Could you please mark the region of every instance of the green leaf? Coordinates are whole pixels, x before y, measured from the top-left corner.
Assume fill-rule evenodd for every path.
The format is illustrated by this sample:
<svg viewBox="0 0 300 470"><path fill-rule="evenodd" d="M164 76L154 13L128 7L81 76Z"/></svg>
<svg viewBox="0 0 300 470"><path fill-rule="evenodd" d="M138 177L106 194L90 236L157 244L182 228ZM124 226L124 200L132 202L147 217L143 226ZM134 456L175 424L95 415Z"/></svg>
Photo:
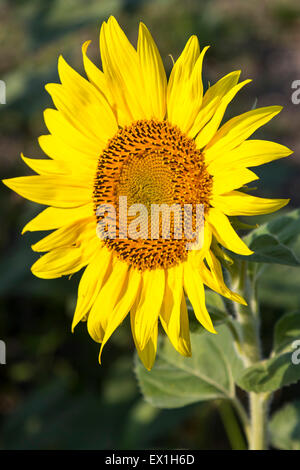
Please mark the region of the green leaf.
<svg viewBox="0 0 300 470"><path fill-rule="evenodd" d="M292 362L293 353L289 352L258 363L246 369L237 380L237 384L243 389L248 392L252 391L257 393L266 392L272 392L286 386L293 384L300 380L300 365Z"/></svg>
<svg viewBox="0 0 300 470"><path fill-rule="evenodd" d="M269 426L271 442L273 446L279 449L286 450L300 450L300 400L287 404L273 415Z"/></svg>
<svg viewBox="0 0 300 470"><path fill-rule="evenodd" d="M135 369L142 392L146 400L154 406L164 408L175 408L202 401L222 398L229 399L234 397L235 389L235 379L240 373L242 364L234 349L232 336L226 325L217 327L218 334L214 335L207 332L200 335L191 333L192 351L192 357L188 359L177 353L166 337L160 346L157 359L153 368L149 373L140 362L137 358Z"/></svg>
<svg viewBox="0 0 300 470"><path fill-rule="evenodd" d="M205 294L206 307L211 317L214 327L216 327L222 324L228 320L228 314L225 310L223 301L220 295L215 292L211 290L206 289ZM206 332L205 328L199 323L194 314L193 308L188 299L186 299L189 315L189 319L190 331L194 333L201 334Z"/></svg>
<svg viewBox="0 0 300 470"><path fill-rule="evenodd" d="M278 354L286 351L287 349L290 350L292 345L293 341L300 339L300 312L298 311L296 312L288 313L282 316L278 321L275 326L274 333L274 343L273 347L274 353Z"/></svg>
<svg viewBox="0 0 300 470"><path fill-rule="evenodd" d="M246 257L232 253L233 257L241 259L246 259L250 262L263 263L272 263L285 265L292 266L300 266L300 262L291 248L281 243L278 238L273 235L269 234L261 234L253 238L251 242L247 244L252 251L255 253Z"/></svg>
<svg viewBox="0 0 300 470"><path fill-rule="evenodd" d="M246 391L263 392L272 392L284 386L290 385L300 380L300 366L298 356L300 357L300 312L293 312L284 315L279 319L275 326L274 332L273 351L270 358L260 362L244 370L238 380L238 385Z"/></svg>
<svg viewBox="0 0 300 470"><path fill-rule="evenodd" d="M273 263L286 265L293 266L299 266L300 262L294 253L291 248L288 247L283 244L274 236L269 234L264 234L266 235L261 235L254 239L250 244L250 249L254 251L254 254L249 257L248 256L248 260L254 262L269 263Z"/></svg>
<svg viewBox="0 0 300 470"><path fill-rule="evenodd" d="M300 230L300 210L298 209L282 216L276 217L250 232L244 239L245 242L254 253L253 255L247 257L247 260L251 262L266 263L271 263L293 266L299 266L300 262L293 250L289 245L299 234ZM232 257L246 259L243 256L232 254Z"/></svg>
<svg viewBox="0 0 300 470"><path fill-rule="evenodd" d="M300 208L295 210L273 218L262 225L248 234L244 239L246 243L250 245L256 238L262 235L272 235L277 238L279 242L286 245L290 244L299 235L300 231Z"/></svg>

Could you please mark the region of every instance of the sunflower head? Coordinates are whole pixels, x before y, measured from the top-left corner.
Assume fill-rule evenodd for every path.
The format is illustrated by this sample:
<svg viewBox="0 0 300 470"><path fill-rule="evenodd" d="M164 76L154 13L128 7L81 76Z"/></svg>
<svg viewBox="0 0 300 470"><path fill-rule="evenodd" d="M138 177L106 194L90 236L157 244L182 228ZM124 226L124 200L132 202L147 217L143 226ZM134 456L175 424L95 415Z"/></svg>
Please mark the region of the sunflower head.
<svg viewBox="0 0 300 470"><path fill-rule="evenodd" d="M105 245L114 250L117 256L137 269L142 270L160 268L166 269L187 259L187 244L193 240L181 233L181 216L179 221L179 227L175 227L173 211L169 222L170 234L168 238L164 237L163 221L159 221L158 233L155 238L151 225L154 221L154 207L178 208L180 216L186 204L193 208L191 228L196 229L196 205L201 204L208 210L212 179L206 170L202 153L196 148L194 140L183 134L178 127L170 125L166 120L162 121L153 120L140 120L129 126L122 128L109 142L98 162L98 169L95 180L94 195L94 206L96 215L100 205L111 204L117 213L113 223L120 221L121 215L120 198L126 198L126 204L131 207L137 204L141 205L146 209L141 216L139 238L133 238L127 231L134 216L127 218L126 229L121 231L118 223L112 238L106 238ZM104 218L104 213L98 219Z"/></svg>
<svg viewBox="0 0 300 470"><path fill-rule="evenodd" d="M243 187L258 178L250 168L288 155L292 152L282 145L268 141L249 139L255 131L279 113L280 106L269 106L248 111L221 124L227 107L235 96L250 80L239 81L240 71L231 72L204 91L202 76L203 59L208 47L201 48L196 35L190 38L167 78L161 57L149 31L144 24L140 23L137 47L132 46L113 16L101 26L100 39L102 70L87 57L88 42L84 43L82 50L86 79L79 75L60 56L58 64L60 83L46 85L56 108L45 110L44 117L49 133L38 138L41 148L49 159L21 158L38 174L3 181L6 185L27 199L49 206L25 226L23 231L50 230L54 231L34 245L33 250L46 253L31 267L36 276L47 279L68 275L85 268L79 285L77 302L72 328L84 319L92 338L103 346L129 313L133 338L140 357L146 368L151 369L156 353L159 321L176 350L187 357L191 354L187 297L192 305L197 320L211 333L216 333L205 304L205 286L236 302L246 302L225 285L220 261L224 248L246 257L252 253L232 227L231 216L264 214L278 210L286 204L288 200L259 198L248 194ZM202 210L199 224L198 207Z"/></svg>

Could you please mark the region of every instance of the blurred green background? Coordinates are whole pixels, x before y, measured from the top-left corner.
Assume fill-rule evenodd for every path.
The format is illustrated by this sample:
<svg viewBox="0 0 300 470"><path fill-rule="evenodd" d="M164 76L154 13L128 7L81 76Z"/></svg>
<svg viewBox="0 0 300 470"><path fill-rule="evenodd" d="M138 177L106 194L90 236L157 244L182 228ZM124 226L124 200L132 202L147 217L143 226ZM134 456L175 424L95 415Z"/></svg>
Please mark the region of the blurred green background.
<svg viewBox="0 0 300 470"><path fill-rule="evenodd" d="M43 108L53 105L44 87L47 82L58 81L57 60L61 53L73 67L82 72L81 44L91 38L89 56L99 65L98 35L101 22L111 14L115 15L131 40L135 45L139 20L145 22L156 40L168 72L172 64L170 53L176 60L190 34L198 34L201 46L212 45L205 58L204 83L213 82L233 70L242 69L241 79L252 78L253 82L241 91L228 111L227 118L250 109L257 100L257 106L284 105L284 110L276 119L257 133L258 137L275 140L292 148L295 152L294 157L266 165L258 171L263 180L258 183L258 195L291 198L290 208L299 207L300 121L300 107L291 103L292 82L300 77L300 9L298 0L251 0L197 0L89 0L1 0L0 5L0 78L7 83L7 105L0 105L0 158L1 178L31 174L19 157L21 151L27 156L42 156L37 143L37 136L47 133L42 117ZM33 277L29 268L36 258L30 247L42 234L20 235L21 229L41 208L25 201L1 185L0 338L7 343L7 364L0 367L0 449L128 449L159 448L228 449L229 444L218 409L219 403L207 403L176 410L157 410L146 403L140 393L133 372L133 346L128 323L124 324L113 337L103 353L103 366L98 365L98 345L89 338L85 324L80 324L72 335L70 328L80 273L70 279L42 280ZM265 354L270 344L273 323L285 311L300 308L300 272L295 268L270 266L260 284ZM288 399L299 396L300 386L293 386L276 393L272 405L274 409Z"/></svg>

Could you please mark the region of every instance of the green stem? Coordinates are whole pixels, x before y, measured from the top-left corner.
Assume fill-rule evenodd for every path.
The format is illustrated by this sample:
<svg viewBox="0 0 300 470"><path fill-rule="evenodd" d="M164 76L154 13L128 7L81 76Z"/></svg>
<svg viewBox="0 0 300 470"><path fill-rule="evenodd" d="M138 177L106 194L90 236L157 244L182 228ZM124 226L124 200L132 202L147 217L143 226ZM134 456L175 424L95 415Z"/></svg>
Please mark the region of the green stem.
<svg viewBox="0 0 300 470"><path fill-rule="evenodd" d="M244 407L237 397L236 397L232 400L232 404L236 411L240 419L241 423L243 426L244 431L247 438L248 442L250 441L250 424L248 416L246 411Z"/></svg>
<svg viewBox="0 0 300 470"><path fill-rule="evenodd" d="M240 265L240 271L238 279L238 291L244 297L247 302L247 306L240 305L237 309L236 313L241 329L241 337L237 346L245 367L249 367L262 359L260 339L260 325L259 312L256 294L255 275L250 279L247 269L247 262L242 261ZM257 393L249 392L250 418L250 427L248 435L249 447L250 450L263 450L268 448L267 433L267 426L268 406L269 396L263 393Z"/></svg>
<svg viewBox="0 0 300 470"><path fill-rule="evenodd" d="M251 429L249 446L249 450L265 450L268 448L267 435L267 411L268 406L267 401L264 396L264 394L260 394L251 392L249 396L250 400L251 425Z"/></svg>
<svg viewBox="0 0 300 470"><path fill-rule="evenodd" d="M232 449L235 450L246 450L247 448L244 438L241 431L240 426L237 420L235 413L232 408L230 401L222 400L219 405L219 412L226 432Z"/></svg>

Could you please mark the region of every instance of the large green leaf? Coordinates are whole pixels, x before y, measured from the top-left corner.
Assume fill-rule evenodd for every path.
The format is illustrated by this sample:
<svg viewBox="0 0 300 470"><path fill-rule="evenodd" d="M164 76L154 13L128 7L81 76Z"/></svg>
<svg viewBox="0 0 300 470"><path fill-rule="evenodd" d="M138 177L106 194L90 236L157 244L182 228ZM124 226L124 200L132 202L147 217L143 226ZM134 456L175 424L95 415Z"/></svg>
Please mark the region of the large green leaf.
<svg viewBox="0 0 300 470"><path fill-rule="evenodd" d="M299 266L300 262L291 248L281 243L278 238L273 235L269 234L262 234L253 239L249 246L252 251L255 253L246 259L253 262L267 263L271 263L287 265L292 266Z"/></svg>
<svg viewBox="0 0 300 470"><path fill-rule="evenodd" d="M293 341L300 339L300 313L299 311L293 312L283 315L275 325L274 334L274 342L273 349L275 354L282 353L286 351L290 351Z"/></svg>
<svg viewBox="0 0 300 470"><path fill-rule="evenodd" d="M251 231L244 239L245 242L254 253L253 255L247 257L247 260L251 262L278 264L293 266L300 266L300 262L290 245L300 233L300 210L296 210L289 213L274 218L257 228ZM238 258L246 258L233 253L232 256Z"/></svg>
<svg viewBox="0 0 300 470"><path fill-rule="evenodd" d="M287 404L273 415L270 424L270 434L271 442L273 446L279 449L286 450L300 450L300 400Z"/></svg>
<svg viewBox="0 0 300 470"><path fill-rule="evenodd" d="M247 259L247 261L252 262L263 263L280 264L288 266L300 266L300 262L293 250L289 247L280 242L280 241L276 236L269 234L260 234L253 238L251 242L247 244L254 253L251 255L246 257L239 255L230 252L230 256L240 259Z"/></svg>
<svg viewBox="0 0 300 470"><path fill-rule="evenodd" d="M281 388L281 387L290 385L300 380L300 365L292 362L292 353L288 352L264 361L262 361L246 369L237 380L237 384L246 391L252 391L257 393L264 392L272 392Z"/></svg>
<svg viewBox="0 0 300 470"><path fill-rule="evenodd" d="M300 312L293 312L283 315L276 324L274 330L273 351L269 359L260 362L244 370L238 380L238 385L247 391L262 392L271 392L300 380L300 366L294 356L299 355L296 350L294 341L300 339Z"/></svg>
<svg viewBox="0 0 300 470"><path fill-rule="evenodd" d="M220 398L229 399L234 397L235 389L235 379L240 373L242 365L234 349L232 336L226 325L217 327L218 334L214 335L207 332L200 335L191 333L192 351L192 358L186 358L177 353L167 339L160 345L157 359L153 368L149 373L137 358L136 362L136 372L141 389L147 401L156 407L167 408L175 408L184 406L192 403Z"/></svg>
<svg viewBox="0 0 300 470"><path fill-rule="evenodd" d="M287 245L291 243L298 236L300 232L300 209L297 209L279 216L274 217L270 220L249 233L244 239L247 244L251 244L255 239L263 235L272 235L278 239L281 243Z"/></svg>

